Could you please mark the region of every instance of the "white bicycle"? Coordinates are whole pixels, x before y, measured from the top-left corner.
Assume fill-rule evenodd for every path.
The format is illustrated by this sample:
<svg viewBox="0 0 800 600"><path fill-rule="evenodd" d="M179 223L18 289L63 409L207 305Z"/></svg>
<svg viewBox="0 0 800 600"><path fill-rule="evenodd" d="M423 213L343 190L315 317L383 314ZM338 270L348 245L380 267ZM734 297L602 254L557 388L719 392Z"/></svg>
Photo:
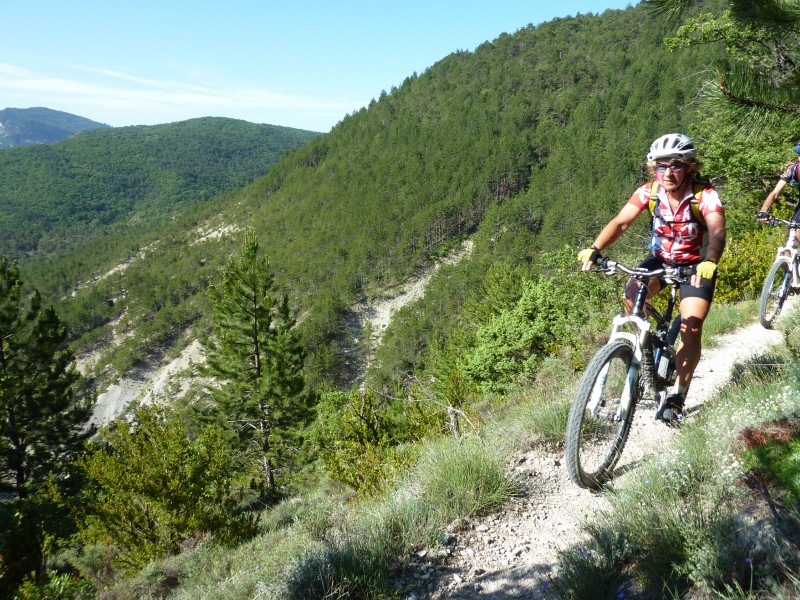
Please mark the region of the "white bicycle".
<svg viewBox="0 0 800 600"><path fill-rule="evenodd" d="M653 270L630 268L604 257L598 259L595 272L630 276L641 283L635 297L631 312L614 317L610 339L588 363L571 406L565 437L565 462L570 479L581 488L598 489L611 478L628 438L637 404L642 399L653 398L658 414L676 377L676 350L674 346L680 330L681 317L672 318L677 302L677 291L681 284L688 282L691 276L691 267L666 267ZM647 283L653 277L660 278L670 286L670 296L663 315L647 302Z"/></svg>
<svg viewBox="0 0 800 600"><path fill-rule="evenodd" d="M767 224L774 226L781 224L788 226L789 232L785 245L778 247L775 260L766 278L762 288L759 307L759 320L762 326L768 329L772 329L774 323L779 315L788 296L800 287L800 259L797 248L798 240L797 230L800 226L800 221L794 221L771 217Z"/></svg>

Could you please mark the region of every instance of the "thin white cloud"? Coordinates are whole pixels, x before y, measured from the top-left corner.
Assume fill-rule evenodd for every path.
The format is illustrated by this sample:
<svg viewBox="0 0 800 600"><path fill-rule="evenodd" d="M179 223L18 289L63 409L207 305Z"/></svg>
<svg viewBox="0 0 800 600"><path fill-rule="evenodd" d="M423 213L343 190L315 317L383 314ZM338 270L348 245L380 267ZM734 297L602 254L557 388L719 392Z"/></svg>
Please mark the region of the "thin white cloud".
<svg viewBox="0 0 800 600"><path fill-rule="evenodd" d="M13 65L8 64L0 62L0 73L3 73L19 77L24 77L32 73L32 72L27 69Z"/></svg>
<svg viewBox="0 0 800 600"><path fill-rule="evenodd" d="M121 70L103 69L78 65L61 65L61 71L82 74L74 77L55 76L12 64L0 62L0 96L5 98L6 106L12 105L47 106L117 125L122 125L160 122L212 115L283 124L269 116L278 113L294 113L291 126L315 129L313 122L320 122L320 117L329 122L337 121L361 103L316 98L312 96L281 94L264 88L223 85L216 86L142 77ZM302 126L304 112L309 123Z"/></svg>

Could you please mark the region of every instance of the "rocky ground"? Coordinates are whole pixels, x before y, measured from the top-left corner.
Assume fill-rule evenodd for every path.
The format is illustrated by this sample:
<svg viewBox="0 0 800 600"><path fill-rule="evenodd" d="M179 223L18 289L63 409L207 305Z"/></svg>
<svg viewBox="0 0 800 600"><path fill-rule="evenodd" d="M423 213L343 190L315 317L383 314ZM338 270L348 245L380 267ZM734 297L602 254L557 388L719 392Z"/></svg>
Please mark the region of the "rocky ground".
<svg viewBox="0 0 800 600"><path fill-rule="evenodd" d="M522 484L521 494L497 513L479 519L453 533L442 551L422 551L411 559L413 568L405 583L413 582L414 590L406 596L406 600L474 600L547 599L548 575L558 568L558 551L579 543L581 534L580 523L594 512L603 509L606 502L602 494L578 488L569 480L560 454L535 450L517 455L510 466ZM756 322L717 340L715 347L706 349L696 372L687 401L687 419L705 403L710 401L727 380L735 364L763 352L770 346L780 342L781 333L766 330ZM619 467L634 467L654 451L663 451L678 432L653 419L652 411L639 410Z"/></svg>

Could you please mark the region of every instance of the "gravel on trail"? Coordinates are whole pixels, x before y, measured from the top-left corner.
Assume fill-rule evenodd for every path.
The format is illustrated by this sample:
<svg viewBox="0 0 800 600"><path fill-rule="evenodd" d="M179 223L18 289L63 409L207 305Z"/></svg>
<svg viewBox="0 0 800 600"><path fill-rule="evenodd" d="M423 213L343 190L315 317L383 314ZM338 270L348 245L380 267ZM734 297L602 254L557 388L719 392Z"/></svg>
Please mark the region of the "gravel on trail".
<svg viewBox="0 0 800 600"><path fill-rule="evenodd" d="M411 568L404 577L414 591L406 593L405 600L476 600L547 599L548 575L558 568L558 551L580 543L582 521L608 505L603 494L579 488L569 480L560 453L536 449L514 456L510 467L522 485L521 492L498 512L475 520L451 533L442 549L423 550L410 558ZM706 348L694 376L687 400L686 418L708 401L725 385L735 364L765 352L769 347L781 343L782 333L764 329L757 321L732 333L718 337L713 347ZM663 450L678 432L653 418L652 411L639 410L618 468L628 473L650 453Z"/></svg>

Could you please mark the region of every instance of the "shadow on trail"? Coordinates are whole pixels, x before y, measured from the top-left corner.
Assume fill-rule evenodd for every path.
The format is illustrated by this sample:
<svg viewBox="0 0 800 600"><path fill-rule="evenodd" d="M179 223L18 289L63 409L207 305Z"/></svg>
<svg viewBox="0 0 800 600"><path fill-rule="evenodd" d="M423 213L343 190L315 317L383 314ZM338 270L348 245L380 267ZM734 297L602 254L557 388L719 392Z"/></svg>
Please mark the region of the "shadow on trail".
<svg viewBox="0 0 800 600"><path fill-rule="evenodd" d="M414 596L419 599L428 598L455 600L473 600L477 598L490 598L494 600L549 600L556 597L553 593L551 582L553 575L553 565L545 564L528 564L499 571L480 574L472 580L450 585L445 589L441 589L434 593L419 591ZM449 579L457 574L458 570L445 567L439 572L439 578Z"/></svg>

